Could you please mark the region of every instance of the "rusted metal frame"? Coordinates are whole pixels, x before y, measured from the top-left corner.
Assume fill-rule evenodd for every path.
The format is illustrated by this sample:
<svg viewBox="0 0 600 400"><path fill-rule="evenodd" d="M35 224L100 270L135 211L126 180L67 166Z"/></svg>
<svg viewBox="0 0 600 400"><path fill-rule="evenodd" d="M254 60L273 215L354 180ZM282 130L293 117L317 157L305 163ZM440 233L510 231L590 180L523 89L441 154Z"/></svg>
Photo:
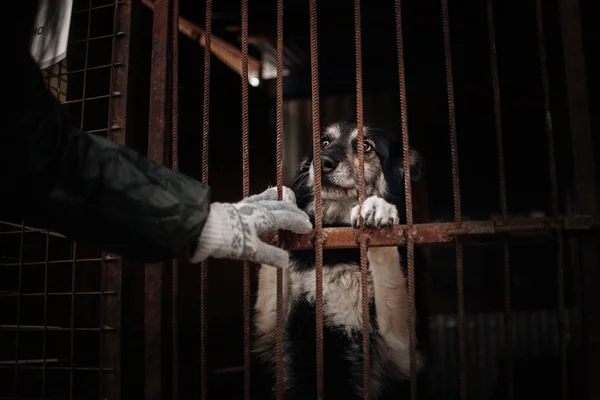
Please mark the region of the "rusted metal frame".
<svg viewBox="0 0 600 400"><path fill-rule="evenodd" d="M99 373L100 397L118 400L121 396L121 306L121 295L124 263L122 257L102 251L100 301L100 344ZM126 115L128 100L128 91L129 57L131 21L131 0L125 1L116 1L113 5L113 34L111 58L109 113L107 124L107 138L124 146L126 142ZM118 92L118 96L111 95Z"/></svg>
<svg viewBox="0 0 600 400"><path fill-rule="evenodd" d="M210 70L212 27L212 0L206 0L205 15L205 29L204 68L203 104L202 135L202 183L208 186L209 180L209 143L210 91ZM208 393L208 369L206 353L207 333L206 303L208 287L208 275L209 261L205 260L201 265L201 281L200 306L201 352L200 356L201 360L201 399L206 400Z"/></svg>
<svg viewBox="0 0 600 400"><path fill-rule="evenodd" d="M312 124L313 153L314 185L313 191L314 195L315 234L314 239L315 256L316 304L316 383L317 399L321 400L324 396L323 338L323 250L322 203L321 164L320 129L319 98L318 51L318 45L317 0L310 0L309 6L310 24L310 48L311 70Z"/></svg>
<svg viewBox="0 0 600 400"><path fill-rule="evenodd" d="M558 189L554 143L552 112L551 108L547 58L542 9L542 5L540 0L535 0L538 51L545 115L545 128L547 139L550 184L552 211L552 215L554 219L559 219ZM567 391L568 387L567 364L567 332L565 304L564 259L564 243L563 232L556 232L557 246L556 266L558 299L557 304L557 319L560 357L561 361L561 399L566 400L568 397Z"/></svg>
<svg viewBox="0 0 600 400"><path fill-rule="evenodd" d="M494 7L493 0L486 0L488 35L490 50L490 62L492 78L492 82L494 106L494 120L495 124L499 179L498 183L499 185L500 207L503 224L507 223L508 214L506 184L506 174L504 152L504 144L502 124L501 101L498 68L494 12ZM511 283L510 254L508 238L506 237L502 240L503 248L503 264L504 308L505 338L507 389L509 400L514 399L513 353L513 343L512 336L513 326L511 306Z"/></svg>
<svg viewBox="0 0 600 400"><path fill-rule="evenodd" d="M234 71L241 74L241 51L235 46L214 34L211 39L212 45L211 50L216 57ZM205 46L206 38L206 30L183 17L180 17L179 26L180 32L193 41L198 43L201 46ZM250 55L248 57L249 71L260 73L261 69L261 61ZM149 8L153 9L153 0L142 0L142 4Z"/></svg>
<svg viewBox="0 0 600 400"><path fill-rule="evenodd" d="M363 97L362 56L361 10L360 0L355 0L354 5L355 29L356 101L357 123L357 143L359 170L358 178L359 196L359 201L360 207L365 202L365 195L364 158L364 120ZM370 397L370 325L367 252L368 251L367 242L363 236L359 236L361 283L362 320L363 370L363 399L368 400ZM359 217L361 230L364 228L362 218Z"/></svg>
<svg viewBox="0 0 600 400"><path fill-rule="evenodd" d="M284 53L283 30L283 21L284 13L283 0L277 0L277 26L276 67L277 71L276 78L276 173L278 200L283 200L283 162L284 132L283 109L283 57ZM283 310L285 309L283 291L283 269L277 269L276 292L277 299L276 306L276 396L277 400L283 400L284 396L284 381L285 377L284 358L284 331ZM277 243L280 243L279 235L277 235Z"/></svg>
<svg viewBox="0 0 600 400"><path fill-rule="evenodd" d="M154 5L152 43L150 107L149 113L150 119L148 138L148 154L150 159L162 165L167 164L167 153L166 148L168 124L167 108L168 104L168 62L169 40L169 0L156 0ZM167 262L147 264L145 270L145 398L149 400L161 400L165 391L163 377L163 364L164 360L163 345L164 336L163 327L163 305Z"/></svg>
<svg viewBox="0 0 600 400"><path fill-rule="evenodd" d="M249 150L249 93L248 70L248 0L241 0L241 17L242 43L241 47L242 53L241 86L242 92L242 165L243 187L243 198L250 196L250 189ZM251 333L250 318L250 261L243 260L243 312L244 334L244 399L251 400L251 382L250 359Z"/></svg>
<svg viewBox="0 0 600 400"><path fill-rule="evenodd" d="M594 170L595 163L592 142L592 136L585 61L579 4L576 0L558 0L558 6L564 59L565 77L574 166L574 175L573 212L598 216L598 195L595 187L597 178ZM598 306L600 302L600 292L598 288L600 282L599 255L600 241L597 235L579 239L577 250L582 268L582 277L584 320L584 348L587 383L587 399L600 399L600 386L597 382L597 378L600 373L600 312Z"/></svg>
<svg viewBox="0 0 600 400"><path fill-rule="evenodd" d="M403 153L405 197L406 224L408 231L412 231L413 221L412 190L409 146L409 136L407 106L407 100L405 76L404 51L403 40L402 17L402 7L401 0L395 0L396 41L398 64L399 87ZM414 271L415 267L414 262L414 239L412 235L407 235L407 261L408 283L409 309L409 334L410 378L410 392L411 400L417 400L417 387L416 344L417 340L416 335L415 279Z"/></svg>
<svg viewBox="0 0 600 400"><path fill-rule="evenodd" d="M19 343L21 307L22 278L23 266L24 265L20 264L18 268L17 305L16 326L15 349L15 358L14 381L13 394L17 400L19 397L18 385L19 379ZM24 219L21 222L21 233L20 242L19 259L21 264L23 260L24 238Z"/></svg>

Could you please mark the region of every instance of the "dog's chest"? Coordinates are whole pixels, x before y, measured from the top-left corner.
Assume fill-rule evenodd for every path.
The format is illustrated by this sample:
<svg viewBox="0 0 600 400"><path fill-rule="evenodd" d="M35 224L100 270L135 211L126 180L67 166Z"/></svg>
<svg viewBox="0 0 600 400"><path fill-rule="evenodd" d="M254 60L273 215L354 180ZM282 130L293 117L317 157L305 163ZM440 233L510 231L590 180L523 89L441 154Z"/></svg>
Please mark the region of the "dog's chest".
<svg viewBox="0 0 600 400"><path fill-rule="evenodd" d="M360 267L352 264L338 264L334 266L326 266L323 270L323 277L324 323L332 327L343 328L349 332L353 330L362 328L362 292ZM313 306L316 302L316 271L313 269L301 271L290 271L290 289L292 301L304 300ZM370 271L368 271L368 279L369 301L373 300L373 283Z"/></svg>

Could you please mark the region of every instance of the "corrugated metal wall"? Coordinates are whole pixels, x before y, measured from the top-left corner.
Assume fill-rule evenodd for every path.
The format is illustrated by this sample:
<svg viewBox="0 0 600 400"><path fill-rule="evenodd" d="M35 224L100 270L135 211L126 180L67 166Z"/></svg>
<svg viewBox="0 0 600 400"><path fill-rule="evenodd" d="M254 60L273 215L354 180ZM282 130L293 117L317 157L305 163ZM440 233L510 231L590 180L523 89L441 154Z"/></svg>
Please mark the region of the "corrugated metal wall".
<svg viewBox="0 0 600 400"><path fill-rule="evenodd" d="M503 362L506 358L505 341L504 313L474 313L466 315L469 392L471 399L483 400L495 398L497 389L503 385L502 375ZM458 372L457 321L456 315L439 314L430 317L431 353L436 357L430 360L429 371L429 382L436 382L436 385L429 388L430 399L445 399L458 398ZM531 311L513 312L513 354L515 359L549 359L559 355L558 348L559 335L557 314L556 310L537 310ZM570 309L566 313L568 330L567 346L579 347L581 332L581 322L579 314L576 310Z"/></svg>

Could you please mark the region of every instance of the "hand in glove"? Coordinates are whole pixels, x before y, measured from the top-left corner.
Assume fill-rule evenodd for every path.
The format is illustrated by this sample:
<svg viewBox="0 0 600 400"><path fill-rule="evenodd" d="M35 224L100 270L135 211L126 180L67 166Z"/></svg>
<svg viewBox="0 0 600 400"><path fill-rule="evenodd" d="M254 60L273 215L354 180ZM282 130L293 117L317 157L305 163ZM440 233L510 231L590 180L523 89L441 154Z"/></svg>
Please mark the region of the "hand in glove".
<svg viewBox="0 0 600 400"><path fill-rule="evenodd" d="M209 257L242 260L283 268L288 266L289 258L287 251L262 242L259 235L280 230L286 230L301 234L307 233L313 228L308 216L295 205L295 195L288 187L283 188L283 201L278 201L277 187L272 187L260 194L249 197L237 203L211 203L209 214L199 240L197 248L190 260L194 263L204 261Z"/></svg>

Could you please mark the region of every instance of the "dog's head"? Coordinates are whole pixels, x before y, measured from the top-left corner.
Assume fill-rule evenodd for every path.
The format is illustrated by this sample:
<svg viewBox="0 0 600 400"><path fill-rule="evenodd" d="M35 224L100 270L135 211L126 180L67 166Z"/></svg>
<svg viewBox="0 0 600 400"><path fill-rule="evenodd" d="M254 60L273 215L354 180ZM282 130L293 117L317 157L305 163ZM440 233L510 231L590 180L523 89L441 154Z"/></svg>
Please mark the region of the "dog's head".
<svg viewBox="0 0 600 400"><path fill-rule="evenodd" d="M339 122L325 128L320 139L321 153L322 197L324 201L340 201L358 199L358 179L359 173L357 128L355 123ZM365 191L367 196L376 195L394 203L396 199L404 199L404 169L401 144L391 142L388 136L380 129L364 126L364 165ZM314 158L312 152L303 163L292 187L296 193L298 204L301 208L312 200L314 181ZM411 180L419 181L423 162L419 153L414 150L410 150Z"/></svg>

